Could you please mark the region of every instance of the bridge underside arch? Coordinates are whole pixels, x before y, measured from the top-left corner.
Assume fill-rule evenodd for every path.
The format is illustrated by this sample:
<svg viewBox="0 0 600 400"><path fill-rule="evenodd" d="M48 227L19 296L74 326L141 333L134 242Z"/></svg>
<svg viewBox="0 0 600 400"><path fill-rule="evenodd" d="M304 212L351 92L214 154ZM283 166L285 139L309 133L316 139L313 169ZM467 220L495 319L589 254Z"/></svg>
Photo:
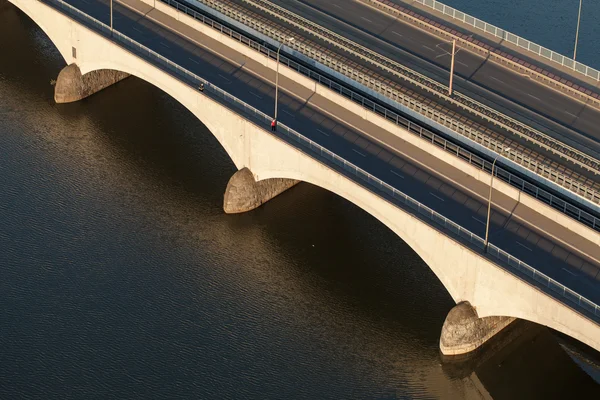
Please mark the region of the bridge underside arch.
<svg viewBox="0 0 600 400"><path fill-rule="evenodd" d="M68 65L76 64L82 76L97 71L111 71L135 76L155 86L171 96L196 116L215 136L239 170L247 167L256 181L279 178L308 182L337 194L365 210L392 230L414 250L432 270L448 291L456 303L467 302L472 305L478 317L501 316L515 317L535 322L572 336L600 351L600 326L496 265L482 255L465 247L414 216L406 212L270 134L267 126L258 126L195 88L180 81L141 58L38 1L32 0L10 0L38 25L56 46Z"/></svg>

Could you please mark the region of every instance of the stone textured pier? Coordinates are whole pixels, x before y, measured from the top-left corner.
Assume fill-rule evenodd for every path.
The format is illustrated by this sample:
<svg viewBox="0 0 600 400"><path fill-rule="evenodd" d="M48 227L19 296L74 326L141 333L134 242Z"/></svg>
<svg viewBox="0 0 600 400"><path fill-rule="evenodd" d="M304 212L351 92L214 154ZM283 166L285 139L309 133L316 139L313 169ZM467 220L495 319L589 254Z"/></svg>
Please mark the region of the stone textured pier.
<svg viewBox="0 0 600 400"><path fill-rule="evenodd" d="M58 76L55 87L55 94L54 98L56 103L68 103L78 101L91 95L128 77L130 75L123 72L112 70L103 70L93 71L83 75L76 64L70 64L61 71Z"/></svg>
<svg viewBox="0 0 600 400"><path fill-rule="evenodd" d="M298 180L278 178L272 179L268 179L256 182L252 173L248 168L243 168L235 173L230 179L227 186L224 197L224 211L229 214L246 212L256 208L290 188L298 183Z"/></svg>

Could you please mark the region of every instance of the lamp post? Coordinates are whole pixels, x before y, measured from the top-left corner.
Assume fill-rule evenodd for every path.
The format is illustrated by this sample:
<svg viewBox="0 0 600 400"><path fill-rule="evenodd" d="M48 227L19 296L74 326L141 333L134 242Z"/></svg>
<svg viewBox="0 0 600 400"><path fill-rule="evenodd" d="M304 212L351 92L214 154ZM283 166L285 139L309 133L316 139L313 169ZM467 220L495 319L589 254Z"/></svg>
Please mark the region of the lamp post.
<svg viewBox="0 0 600 400"><path fill-rule="evenodd" d="M456 51L455 53L456 43L456 39L453 40L452 53L450 71L449 91L448 95L450 96L452 95L453 77L454 71L455 57Z"/></svg>
<svg viewBox="0 0 600 400"><path fill-rule="evenodd" d="M578 39L580 23L582 6L582 1L584 0L580 0L579 4L579 8L577 25L575 43L573 60L576 60L577 47L578 43Z"/></svg>
<svg viewBox="0 0 600 400"><path fill-rule="evenodd" d="M293 37L287 37L279 46L277 52L276 78L275 97L274 121L277 121L278 99L278 88L279 70L280 52L281 48L285 43L286 41L291 43L294 39Z"/></svg>
<svg viewBox="0 0 600 400"><path fill-rule="evenodd" d="M110 0L110 24L111 36L113 32L113 0Z"/></svg>
<svg viewBox="0 0 600 400"><path fill-rule="evenodd" d="M495 158L492 164L491 174L490 189L489 191L488 206L485 237L484 248L487 251L488 244L489 230L491 211L491 204L493 185L494 174L496 161L500 157L499 153ZM510 151L510 148L507 148L502 151L505 152Z"/></svg>

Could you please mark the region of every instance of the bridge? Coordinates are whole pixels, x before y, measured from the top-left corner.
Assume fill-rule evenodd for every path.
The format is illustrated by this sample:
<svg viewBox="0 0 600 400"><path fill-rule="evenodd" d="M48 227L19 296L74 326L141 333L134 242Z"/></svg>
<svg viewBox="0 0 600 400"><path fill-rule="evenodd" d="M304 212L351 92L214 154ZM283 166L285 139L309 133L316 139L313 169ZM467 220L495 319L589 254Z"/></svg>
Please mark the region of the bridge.
<svg viewBox="0 0 600 400"><path fill-rule="evenodd" d="M232 18L226 26L216 20L217 10L208 15L179 3L130 0L114 3L114 30L110 26L108 3L92 0L9 0L46 32L68 65L57 78L55 97L58 102L77 101L132 74L154 85L175 98L211 130L238 169L225 190L224 207L226 212L249 211L301 181L327 189L363 208L407 242L435 273L458 305L450 313L444 325L440 345L445 354L471 352L518 317L551 327L600 350L600 240L594 215L593 158L578 151L578 143L556 147L531 128L513 143L520 149L537 140L539 154L554 161L543 165L558 169L558 152L564 150L561 172L531 180L534 164L524 161L532 151L518 158L513 149L500 148L505 168L495 169L488 159L470 150L490 151L490 140L470 149L451 141L423 126L425 119L443 133L452 120L443 120L421 107L426 116L417 117L412 103L401 104L403 98L386 99L356 79L332 79L340 73L321 63L303 63L300 51L286 45L278 68L276 47L250 37L230 28L236 24ZM270 130L276 79L280 89L278 126L275 133ZM503 130L516 129L522 122L500 115ZM485 238L489 193L493 194L489 242ZM471 116L491 138L498 134L479 116ZM453 105L449 115L461 115L468 99ZM299 45L310 45L297 35ZM490 188L490 172L499 179L494 179ZM566 185L565 170L572 180Z"/></svg>

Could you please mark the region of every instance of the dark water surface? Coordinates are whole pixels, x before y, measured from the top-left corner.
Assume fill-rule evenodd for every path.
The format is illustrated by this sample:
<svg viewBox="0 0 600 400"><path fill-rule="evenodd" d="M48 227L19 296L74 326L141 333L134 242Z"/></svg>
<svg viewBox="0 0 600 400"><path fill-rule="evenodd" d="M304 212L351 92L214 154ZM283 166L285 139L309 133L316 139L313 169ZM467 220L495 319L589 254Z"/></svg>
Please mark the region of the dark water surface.
<svg viewBox="0 0 600 400"><path fill-rule="evenodd" d="M567 356L549 331L543 328L502 350L468 364L452 365L442 362L438 350L439 331L453 301L431 271L405 243L372 217L334 194L303 183L253 212L229 217L222 212L222 194L235 166L203 125L168 95L134 77L76 104L54 105L51 82L65 64L54 47L35 24L11 6L0 7L0 399L397 399L558 398L575 394L582 398L600 398L597 385Z"/></svg>

